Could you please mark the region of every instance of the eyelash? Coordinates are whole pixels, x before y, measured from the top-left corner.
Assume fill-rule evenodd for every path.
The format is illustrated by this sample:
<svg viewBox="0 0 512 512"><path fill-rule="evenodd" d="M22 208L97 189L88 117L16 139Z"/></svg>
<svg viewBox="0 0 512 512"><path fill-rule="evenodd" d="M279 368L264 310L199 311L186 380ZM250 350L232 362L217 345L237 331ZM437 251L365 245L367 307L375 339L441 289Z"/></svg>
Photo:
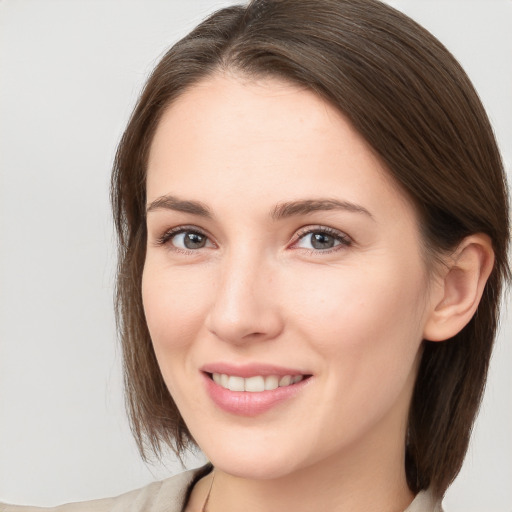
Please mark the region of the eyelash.
<svg viewBox="0 0 512 512"><path fill-rule="evenodd" d="M289 246L295 250L300 250L305 251L309 254L320 255L328 254L351 246L353 242L349 236L342 232L332 228L318 225L318 226L309 227L300 229L295 236L291 245ZM322 250L318 249L310 249L298 247L292 247L307 236L314 233L319 233L329 235L340 243L331 248ZM211 240L210 236L202 230L195 226L180 226L169 230L162 234L156 241L156 245L161 246L169 245L173 237L182 233L194 233L205 237ZM198 249L192 249L188 250L173 246L172 250L176 252L189 255L198 251Z"/></svg>

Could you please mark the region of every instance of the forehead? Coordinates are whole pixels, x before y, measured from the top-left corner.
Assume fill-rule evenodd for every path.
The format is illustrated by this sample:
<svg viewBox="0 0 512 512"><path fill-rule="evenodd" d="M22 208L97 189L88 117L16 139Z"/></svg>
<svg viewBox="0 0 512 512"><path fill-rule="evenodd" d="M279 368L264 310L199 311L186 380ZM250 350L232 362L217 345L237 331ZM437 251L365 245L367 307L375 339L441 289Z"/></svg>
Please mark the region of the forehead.
<svg viewBox="0 0 512 512"><path fill-rule="evenodd" d="M154 136L149 156L147 189L148 201L153 200L163 194L188 194L192 189L200 200L214 200L226 196L232 198L243 196L246 203L254 199L261 203L263 197L276 200L301 198L306 192L311 196L336 193L344 200L379 202L378 208L395 208L398 203L409 203L372 149L340 112L317 94L300 86L273 78L254 80L232 75L219 74L199 82L179 96L165 111Z"/></svg>
<svg viewBox="0 0 512 512"><path fill-rule="evenodd" d="M187 143L200 142L204 153L215 147L239 147L243 137L251 136L251 145L258 154L271 143L282 146L297 145L297 141L309 140L318 143L314 138L322 137L326 145L332 137L341 137L351 145L357 140L359 146L365 145L364 141L349 125L340 113L315 93L301 86L273 78L255 80L231 74L218 74L197 83L180 95L167 109L161 119L152 145L149 164L154 163L155 153L162 149L160 143L164 137L166 146L170 139L179 140L186 139ZM310 152L313 148L309 144L300 152Z"/></svg>

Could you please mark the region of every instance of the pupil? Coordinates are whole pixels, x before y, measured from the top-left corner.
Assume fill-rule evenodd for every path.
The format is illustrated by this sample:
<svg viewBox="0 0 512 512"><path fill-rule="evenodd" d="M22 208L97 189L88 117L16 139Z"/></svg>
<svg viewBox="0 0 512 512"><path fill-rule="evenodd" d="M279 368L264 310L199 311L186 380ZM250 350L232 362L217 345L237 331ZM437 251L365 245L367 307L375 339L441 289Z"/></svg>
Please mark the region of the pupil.
<svg viewBox="0 0 512 512"><path fill-rule="evenodd" d="M205 245L206 239L204 236L198 233L186 233L184 239L184 244L186 248L190 249L194 249L201 248Z"/></svg>
<svg viewBox="0 0 512 512"><path fill-rule="evenodd" d="M323 233L312 233L312 246L316 249L328 249L333 247L335 241L333 237L327 234Z"/></svg>

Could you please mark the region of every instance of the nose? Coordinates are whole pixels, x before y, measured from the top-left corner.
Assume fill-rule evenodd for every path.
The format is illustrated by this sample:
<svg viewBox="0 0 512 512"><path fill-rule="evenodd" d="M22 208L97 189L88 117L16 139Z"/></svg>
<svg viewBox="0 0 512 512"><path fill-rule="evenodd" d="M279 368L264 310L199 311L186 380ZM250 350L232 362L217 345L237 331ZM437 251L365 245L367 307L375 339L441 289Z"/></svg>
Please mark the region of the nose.
<svg viewBox="0 0 512 512"><path fill-rule="evenodd" d="M264 341L276 338L281 332L283 328L283 319L274 289L276 285L275 272L270 265L246 254L230 257L224 264L213 282L214 290L212 303L206 318L206 328L219 339L234 344L244 344L250 341Z"/></svg>

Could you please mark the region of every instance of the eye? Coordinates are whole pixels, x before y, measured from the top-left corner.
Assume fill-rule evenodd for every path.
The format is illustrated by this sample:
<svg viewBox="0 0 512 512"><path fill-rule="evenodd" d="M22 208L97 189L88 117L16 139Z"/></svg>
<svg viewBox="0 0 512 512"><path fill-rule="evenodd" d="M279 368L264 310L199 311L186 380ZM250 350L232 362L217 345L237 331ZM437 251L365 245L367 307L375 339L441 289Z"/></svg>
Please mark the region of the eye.
<svg viewBox="0 0 512 512"><path fill-rule="evenodd" d="M211 247L214 245L210 240L207 235L197 230L193 229L180 227L167 232L156 242L160 245L170 244L175 248L179 250L184 250L188 251L193 250L197 250L206 247Z"/></svg>
<svg viewBox="0 0 512 512"><path fill-rule="evenodd" d="M309 229L305 232L299 233L298 240L295 245L296 247L316 251L328 251L342 245L347 246L351 245L351 241L349 237L343 233L331 228L322 227L322 228Z"/></svg>
<svg viewBox="0 0 512 512"><path fill-rule="evenodd" d="M205 246L208 238L200 233L194 232L183 232L173 236L171 239L172 244L178 248L193 249L199 249Z"/></svg>

